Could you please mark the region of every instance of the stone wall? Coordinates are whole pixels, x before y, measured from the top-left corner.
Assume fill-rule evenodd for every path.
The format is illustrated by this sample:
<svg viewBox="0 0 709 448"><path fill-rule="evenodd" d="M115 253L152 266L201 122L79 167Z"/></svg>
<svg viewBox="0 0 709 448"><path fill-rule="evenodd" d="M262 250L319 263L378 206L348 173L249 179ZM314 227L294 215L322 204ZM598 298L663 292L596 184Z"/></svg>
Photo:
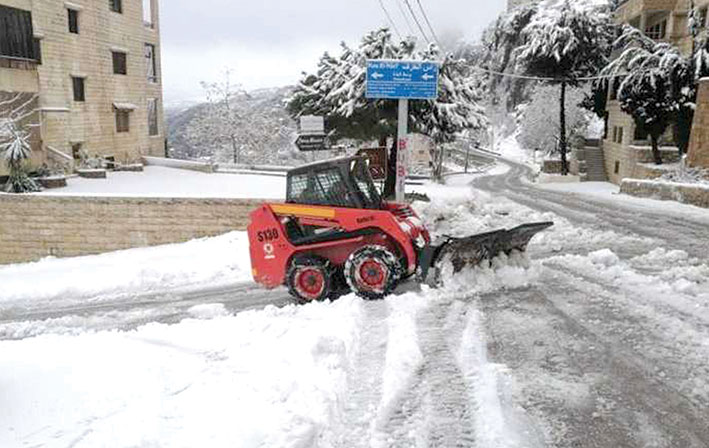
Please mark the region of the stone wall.
<svg viewBox="0 0 709 448"><path fill-rule="evenodd" d="M663 200L671 200L706 208L709 208L709 186L703 185L682 184L645 180L627 179L622 181L620 192L628 195Z"/></svg>
<svg viewBox="0 0 709 448"><path fill-rule="evenodd" d="M688 164L693 167L709 168L709 78L703 78L700 83L697 99L697 106L694 119L688 153Z"/></svg>
<svg viewBox="0 0 709 448"><path fill-rule="evenodd" d="M0 221L0 264L33 261L51 255L59 257L77 256L130 248L181 242L196 238L217 235L235 230L245 230L249 220L249 213L264 201L259 200L89 197L26 195L14 195L0 194L0 207L3 217Z"/></svg>

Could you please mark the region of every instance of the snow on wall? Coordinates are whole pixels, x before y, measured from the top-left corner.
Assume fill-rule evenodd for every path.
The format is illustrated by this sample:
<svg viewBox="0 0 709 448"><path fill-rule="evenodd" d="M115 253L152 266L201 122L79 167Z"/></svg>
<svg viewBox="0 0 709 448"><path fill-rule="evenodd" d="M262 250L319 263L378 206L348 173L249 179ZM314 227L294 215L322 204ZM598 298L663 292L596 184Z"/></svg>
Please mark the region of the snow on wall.
<svg viewBox="0 0 709 448"><path fill-rule="evenodd" d="M159 157L155 157L143 156L143 162L147 165L151 165L190 170L210 173L214 171L214 167L210 163L175 159L171 159Z"/></svg>
<svg viewBox="0 0 709 448"><path fill-rule="evenodd" d="M620 192L628 195L655 199L676 201L705 208L709 208L709 185L697 184L687 184L648 180L630 179L624 179L621 184Z"/></svg>

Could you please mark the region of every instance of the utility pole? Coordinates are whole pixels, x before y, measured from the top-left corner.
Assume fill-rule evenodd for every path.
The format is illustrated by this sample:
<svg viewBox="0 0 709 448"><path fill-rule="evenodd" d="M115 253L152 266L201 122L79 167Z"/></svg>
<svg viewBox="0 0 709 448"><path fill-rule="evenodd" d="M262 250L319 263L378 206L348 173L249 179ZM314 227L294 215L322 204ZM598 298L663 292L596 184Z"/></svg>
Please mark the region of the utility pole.
<svg viewBox="0 0 709 448"><path fill-rule="evenodd" d="M395 192L395 198L396 202L403 203L405 200L405 182L408 169L408 155L409 151L408 142L408 99L398 99L398 130L397 153L396 181Z"/></svg>

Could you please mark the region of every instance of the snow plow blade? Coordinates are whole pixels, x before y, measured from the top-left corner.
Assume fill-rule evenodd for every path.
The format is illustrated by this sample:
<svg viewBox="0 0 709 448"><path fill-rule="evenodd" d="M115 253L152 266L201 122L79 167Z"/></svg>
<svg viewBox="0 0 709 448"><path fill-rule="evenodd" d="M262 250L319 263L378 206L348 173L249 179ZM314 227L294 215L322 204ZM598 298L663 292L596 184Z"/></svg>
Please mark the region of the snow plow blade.
<svg viewBox="0 0 709 448"><path fill-rule="evenodd" d="M421 281L425 280L431 268L438 268L443 260L449 259L453 266L454 273L458 273L466 266L476 266L486 261L489 262L495 257L502 253L508 255L514 250L524 252L532 237L538 233L553 225L553 221L524 224L509 230L504 229L461 238L446 237L442 244L435 246L428 246L423 249L420 258L420 270Z"/></svg>

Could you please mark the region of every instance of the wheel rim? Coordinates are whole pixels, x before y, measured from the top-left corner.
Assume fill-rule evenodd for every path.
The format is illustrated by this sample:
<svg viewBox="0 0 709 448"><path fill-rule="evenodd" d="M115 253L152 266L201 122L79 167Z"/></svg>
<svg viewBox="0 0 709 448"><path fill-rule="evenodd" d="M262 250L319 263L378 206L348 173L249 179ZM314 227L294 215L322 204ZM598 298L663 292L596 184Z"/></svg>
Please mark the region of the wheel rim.
<svg viewBox="0 0 709 448"><path fill-rule="evenodd" d="M379 261L375 259L366 259L360 266L358 270L358 276L361 281L362 286L370 290L382 290L386 283L388 275L388 269Z"/></svg>
<svg viewBox="0 0 709 448"><path fill-rule="evenodd" d="M296 279L295 284L297 292L304 298L308 300L316 300L320 298L325 286L325 278L323 273L320 269L311 267L300 268L296 273Z"/></svg>

